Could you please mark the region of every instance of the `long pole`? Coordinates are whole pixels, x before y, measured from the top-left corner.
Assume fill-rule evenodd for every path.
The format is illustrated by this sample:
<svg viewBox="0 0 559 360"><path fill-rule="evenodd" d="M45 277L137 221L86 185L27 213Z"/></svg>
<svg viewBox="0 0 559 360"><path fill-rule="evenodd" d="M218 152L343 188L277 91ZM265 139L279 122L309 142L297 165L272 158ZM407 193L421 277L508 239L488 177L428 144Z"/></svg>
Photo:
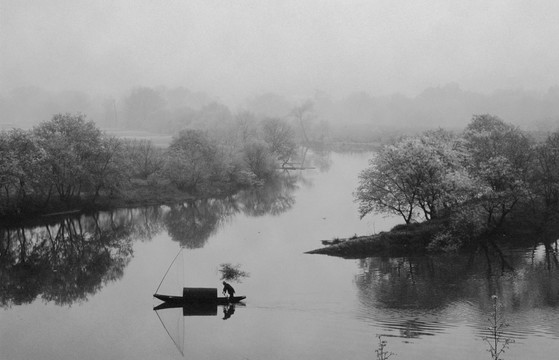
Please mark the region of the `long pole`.
<svg viewBox="0 0 559 360"><path fill-rule="evenodd" d="M156 295L157 293L157 292L161 286L164 280L171 268L174 263L179 255L182 251L182 246L179 251L169 266L162 279L160 283L155 292Z"/></svg>

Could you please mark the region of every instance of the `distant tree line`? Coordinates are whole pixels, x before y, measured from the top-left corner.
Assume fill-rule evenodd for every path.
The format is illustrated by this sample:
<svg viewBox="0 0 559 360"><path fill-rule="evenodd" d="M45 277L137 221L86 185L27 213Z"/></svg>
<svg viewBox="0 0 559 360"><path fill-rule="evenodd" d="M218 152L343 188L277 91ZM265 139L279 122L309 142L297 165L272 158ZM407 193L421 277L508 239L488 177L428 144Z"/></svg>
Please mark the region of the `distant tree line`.
<svg viewBox="0 0 559 360"><path fill-rule="evenodd" d="M391 144L383 147L370 162L370 166L359 174L359 186L354 194L362 217L371 212L398 214L407 224L418 221L444 219L449 221L448 226L434 241L433 246L457 248L485 233L503 228L512 215L521 212L531 221L535 222L555 217L559 210L559 132L551 133L545 139L537 141L528 134L494 116L477 114L461 133L454 133L442 129L424 132L420 135L403 137Z"/></svg>
<svg viewBox="0 0 559 360"><path fill-rule="evenodd" d="M294 131L285 120L274 118L258 119L248 116L238 118L218 131L187 129L179 131L167 149L157 148L149 140L129 140L112 137L103 132L81 114L57 114L49 121L44 122L29 130L14 129L0 132L0 216L9 216L71 208L84 205L93 205L100 199L108 199L142 183L162 187L172 187L195 195L217 193L260 184L274 176L275 171L295 155L297 148Z"/></svg>
<svg viewBox="0 0 559 360"><path fill-rule="evenodd" d="M458 84L450 84L427 88L416 96L407 96L400 94L372 95L365 92L354 92L342 98L337 99L322 91L317 91L304 99L295 99L269 92L256 95L234 105L258 118L271 117L289 119L300 140L341 143L384 142L403 133L415 134L438 125L460 130L465 127L473 114L495 114L515 124L531 131L543 133L556 130L559 117L559 87L551 87L547 91L535 92L520 89L496 91L490 94L481 94L461 89ZM82 91L72 91L54 92L34 87L23 87L0 93L0 127L29 127L44 119L45 114L54 114L62 112L76 112L87 113L101 128L125 130L140 130L163 134L173 134L185 128L206 130L232 122L238 115L214 96L182 87L153 87L139 86L117 95L100 95L94 96Z"/></svg>

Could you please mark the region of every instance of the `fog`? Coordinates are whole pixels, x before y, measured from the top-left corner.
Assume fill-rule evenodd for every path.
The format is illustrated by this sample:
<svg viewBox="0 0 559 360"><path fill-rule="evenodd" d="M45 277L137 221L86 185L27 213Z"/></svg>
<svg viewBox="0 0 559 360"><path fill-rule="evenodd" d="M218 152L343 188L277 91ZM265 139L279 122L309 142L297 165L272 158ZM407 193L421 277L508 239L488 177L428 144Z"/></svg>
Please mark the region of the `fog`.
<svg viewBox="0 0 559 360"><path fill-rule="evenodd" d="M266 94L277 94L295 103L322 94L335 101L345 101L356 94L374 97L385 97L397 93L414 100L428 89L445 88L450 84L469 94L474 93L488 98L503 90L528 94L540 101L559 85L559 2L507 0L499 1L475 0L468 1L446 0L402 1L391 0L345 1L302 0L262 1L189 0L184 1L126 0L102 1L80 0L2 0L0 7L0 92L9 103L14 89L40 89L61 96L85 92L94 99L117 99L137 87L182 87L227 105L234 110L243 107L254 98ZM555 110L540 117L556 116ZM82 109L73 105L67 110Z"/></svg>

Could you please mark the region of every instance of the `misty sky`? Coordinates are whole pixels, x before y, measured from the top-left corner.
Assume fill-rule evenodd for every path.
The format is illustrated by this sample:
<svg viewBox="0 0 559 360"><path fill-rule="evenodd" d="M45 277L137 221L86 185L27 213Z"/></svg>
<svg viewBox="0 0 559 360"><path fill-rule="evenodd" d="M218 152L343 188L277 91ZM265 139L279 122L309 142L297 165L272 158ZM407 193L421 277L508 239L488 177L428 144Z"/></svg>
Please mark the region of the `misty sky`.
<svg viewBox="0 0 559 360"><path fill-rule="evenodd" d="M425 88L455 82L464 89L486 93L507 88L545 91L551 86L559 85L559 1L425 0L371 0L367 1L285 0L270 1L262 0L110 0L0 0L0 91L22 86L38 86L50 90L78 89L93 93L115 94L135 86L184 86L194 91L204 91L228 102L240 100L258 93L275 92L294 97L309 97L319 89L339 98L357 90L377 95L399 92L413 96Z"/></svg>

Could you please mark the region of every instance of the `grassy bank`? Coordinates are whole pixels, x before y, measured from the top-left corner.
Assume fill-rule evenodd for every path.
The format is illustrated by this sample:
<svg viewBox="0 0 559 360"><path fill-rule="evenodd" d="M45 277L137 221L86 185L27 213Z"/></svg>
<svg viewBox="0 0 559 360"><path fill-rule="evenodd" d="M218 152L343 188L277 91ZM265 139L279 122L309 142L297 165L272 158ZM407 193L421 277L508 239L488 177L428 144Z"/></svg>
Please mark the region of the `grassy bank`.
<svg viewBox="0 0 559 360"><path fill-rule="evenodd" d="M500 248L513 247L533 247L542 244L548 247L557 246L557 234L559 230L559 214L555 211L535 211L534 209L520 208L512 213L509 219L500 226L493 228L488 228L475 232L471 232L471 224L465 223L455 224L450 218L433 220L405 225L397 225L389 231L367 236L354 236L347 238L321 241L325 247L305 252L309 254L321 254L349 258L360 258L376 256L408 256L429 253L435 253L459 251L471 251L483 248L500 253Z"/></svg>
<svg viewBox="0 0 559 360"><path fill-rule="evenodd" d="M124 190L112 196L103 197L94 204L88 205L89 208L102 209L129 207L137 207L155 205L160 205L180 202L197 198L196 196L184 191L179 190L175 187L169 184L164 185L160 184L155 185L144 182L136 182L134 186Z"/></svg>
<svg viewBox="0 0 559 360"><path fill-rule="evenodd" d="M431 222L418 223L407 225L397 225L388 232L365 236L355 236L345 239L337 239L331 242L332 245L306 252L308 254L321 254L341 257L346 258L360 258L374 256L401 256L405 255L425 253L428 245L432 239L444 226L443 222L429 221Z"/></svg>
<svg viewBox="0 0 559 360"><path fill-rule="evenodd" d="M139 181L135 180L133 186L128 187L112 194L106 194L100 197L94 202L86 200L71 202L59 202L51 201L48 205L40 207L38 206L34 207L32 211L10 214L0 218L0 226L12 226L23 225L27 226L40 223L61 217L78 216L104 210L109 210L123 208L153 206L182 203L187 201L211 197L222 197L236 192L240 188L229 185L214 188L210 191L201 192L194 194L185 191L181 191L171 184L150 184L144 181Z"/></svg>

